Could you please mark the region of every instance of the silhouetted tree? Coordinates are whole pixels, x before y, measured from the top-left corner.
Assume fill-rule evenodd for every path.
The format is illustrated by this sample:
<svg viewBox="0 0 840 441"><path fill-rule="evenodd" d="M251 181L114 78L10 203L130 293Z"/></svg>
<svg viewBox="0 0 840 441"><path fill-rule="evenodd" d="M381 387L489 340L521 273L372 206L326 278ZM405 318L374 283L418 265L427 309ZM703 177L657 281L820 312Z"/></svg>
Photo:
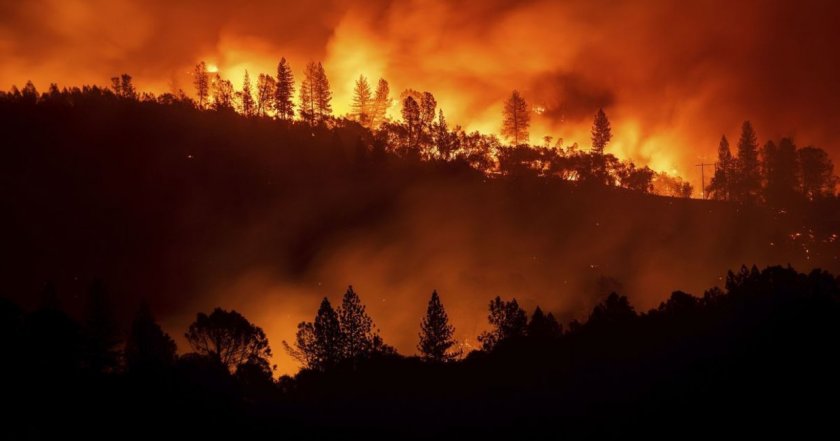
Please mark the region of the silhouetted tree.
<svg viewBox="0 0 840 441"><path fill-rule="evenodd" d="M403 100L402 114L403 120L407 130L407 150L411 152L417 147L417 141L420 135L421 125L420 107L415 99L409 95Z"/></svg>
<svg viewBox="0 0 840 441"><path fill-rule="evenodd" d="M28 80L24 87L20 92L21 102L28 104L33 105L37 103L39 96L36 88L31 80Z"/></svg>
<svg viewBox="0 0 840 441"><path fill-rule="evenodd" d="M539 339L552 339L559 338L562 334L562 327L557 321L552 313L544 314L540 307L537 306L528 323L526 331L528 337Z"/></svg>
<svg viewBox="0 0 840 441"><path fill-rule="evenodd" d="M287 352L307 368L321 370L328 368L339 362L343 357L342 344L343 339L338 316L326 297L321 303L314 322L303 322L299 324L294 348L284 341L283 345Z"/></svg>
<svg viewBox="0 0 840 441"><path fill-rule="evenodd" d="M110 300L102 282L98 281L91 286L88 297L85 328L87 340L85 357L89 368L95 372L114 372L118 365L118 355L117 346L121 340L118 326L113 316Z"/></svg>
<svg viewBox="0 0 840 441"><path fill-rule="evenodd" d="M277 68L277 74L274 101L275 110L279 119L286 120L291 120L294 116L294 107L293 103L294 87L294 80L292 70L284 57L280 61Z"/></svg>
<svg viewBox="0 0 840 441"><path fill-rule="evenodd" d="M592 148L592 153L599 155L603 155L606 147L612 138L611 125L603 109L599 109L595 116L593 126L591 130Z"/></svg>
<svg viewBox="0 0 840 441"><path fill-rule="evenodd" d="M590 314L587 326L593 325L602 326L611 326L615 324L626 322L637 317L636 312L625 296L619 296L617 293L613 292L601 303L596 306Z"/></svg>
<svg viewBox="0 0 840 441"><path fill-rule="evenodd" d="M351 112L352 117L362 125L362 126L369 127L371 118L373 101L372 100L371 90L366 77L360 75L355 84L353 100Z"/></svg>
<svg viewBox="0 0 840 441"><path fill-rule="evenodd" d="M764 191L766 203L775 206L785 206L793 201L798 190L798 159L796 146L790 138L783 138L778 145L769 140L765 145L762 153L763 159L764 175L766 182Z"/></svg>
<svg viewBox="0 0 840 441"><path fill-rule="evenodd" d="M268 111L274 108L274 98L276 94L276 81L272 76L260 73L258 78L256 111L261 116L265 116Z"/></svg>
<svg viewBox="0 0 840 441"><path fill-rule="evenodd" d="M509 98L505 103L503 111L503 124L501 134L511 140L515 147L521 143L527 143L529 139L530 116L527 103L517 90L514 90Z"/></svg>
<svg viewBox="0 0 840 441"><path fill-rule="evenodd" d="M655 172L647 166L638 169L633 162L631 162L625 166L619 168L618 172L620 185L624 188L637 191L644 193L650 193L653 189L653 180Z"/></svg>
<svg viewBox="0 0 840 441"><path fill-rule="evenodd" d="M485 351L490 351L501 342L513 338L524 336L527 331L527 314L518 304L515 298L508 302L503 301L498 295L495 299L490 302L488 319L489 323L493 326L492 330L484 332L478 336L478 341L482 343L482 346Z"/></svg>
<svg viewBox="0 0 840 441"><path fill-rule="evenodd" d="M432 128L433 136L433 140L437 148L438 156L445 161L451 160L455 149L455 138L448 128L448 126L442 110L438 110L438 117Z"/></svg>
<svg viewBox="0 0 840 441"><path fill-rule="evenodd" d="M419 103L420 107L420 118L422 127L427 131L430 131L432 123L435 120L437 103L432 93L428 92L424 92Z"/></svg>
<svg viewBox="0 0 840 441"><path fill-rule="evenodd" d="M196 89L197 102L199 109L205 109L208 104L208 100L210 93L210 79L206 64L204 61L202 61L196 65L193 75L193 83Z"/></svg>
<svg viewBox="0 0 840 441"><path fill-rule="evenodd" d="M734 162L726 136L722 136L719 144L717 162L715 168L715 172L709 185L706 190L708 194L710 194L713 199L726 201L730 200L732 183L733 177L735 172L734 167Z"/></svg>
<svg viewBox="0 0 840 441"><path fill-rule="evenodd" d="M737 156L734 178L732 183L733 199L740 202L755 202L761 190L761 172L758 154L758 142L754 129L749 121L745 121L742 126L742 131L738 145L738 158Z"/></svg>
<svg viewBox="0 0 840 441"><path fill-rule="evenodd" d="M222 111L234 110L233 100L234 94L234 88L232 83L228 80L223 79L217 74L215 77L213 84L213 106L215 110Z"/></svg>
<svg viewBox="0 0 840 441"><path fill-rule="evenodd" d="M132 323L125 347L124 352L126 367L129 372L159 372L173 365L176 357L176 344L169 335L165 333L154 319L148 306L143 303Z"/></svg>
<svg viewBox="0 0 840 441"><path fill-rule="evenodd" d="M330 89L330 85L324 69L320 61L317 65L315 79L314 96L313 96L315 112L315 118L317 123L323 123L332 113L332 109L331 105L332 93Z"/></svg>
<svg viewBox="0 0 840 441"><path fill-rule="evenodd" d="M318 82L319 71L317 63L311 62L306 65L304 75L304 79L301 84L300 93L299 113L303 121L313 125L316 123L317 108Z"/></svg>
<svg viewBox="0 0 840 441"><path fill-rule="evenodd" d="M377 129L386 119L386 115L391 105L390 91L388 82L380 77L374 96L371 123L371 128Z"/></svg>
<svg viewBox="0 0 840 441"><path fill-rule="evenodd" d="M244 76L242 90L238 94L241 106L241 112L246 116L254 116L256 113L256 106L253 98L250 79L247 69Z"/></svg>
<svg viewBox="0 0 840 441"><path fill-rule="evenodd" d="M111 78L112 88L116 96L126 99L137 99L137 93L132 81L132 77L125 73L120 76Z"/></svg>
<svg viewBox="0 0 840 441"><path fill-rule="evenodd" d="M801 190L803 195L809 200L813 200L834 194L837 182L837 178L834 175L834 169L833 164L827 153L823 149L810 146L802 148L798 152L798 156L801 173Z"/></svg>
<svg viewBox="0 0 840 441"><path fill-rule="evenodd" d="M436 290L434 290L430 299L425 316L421 322L421 331L419 334L420 339L417 347L423 359L434 362L447 362L457 359L461 354L460 350L453 351L452 348L456 343L454 336L454 326L449 323L448 316L440 299Z"/></svg>
<svg viewBox="0 0 840 441"><path fill-rule="evenodd" d="M261 328L252 324L244 317L236 311L227 311L216 307L209 315L202 313L197 314L196 321L191 324L185 336L190 345L197 353L217 358L231 371L239 365L253 358L268 360L271 356L271 351L267 337Z"/></svg>
<svg viewBox="0 0 840 441"><path fill-rule="evenodd" d="M338 309L337 313L339 320L341 335L342 354L344 358L354 359L371 353L373 349L373 341L375 336L372 319L366 313L365 308L360 299L351 286L349 286L343 297L341 306Z"/></svg>

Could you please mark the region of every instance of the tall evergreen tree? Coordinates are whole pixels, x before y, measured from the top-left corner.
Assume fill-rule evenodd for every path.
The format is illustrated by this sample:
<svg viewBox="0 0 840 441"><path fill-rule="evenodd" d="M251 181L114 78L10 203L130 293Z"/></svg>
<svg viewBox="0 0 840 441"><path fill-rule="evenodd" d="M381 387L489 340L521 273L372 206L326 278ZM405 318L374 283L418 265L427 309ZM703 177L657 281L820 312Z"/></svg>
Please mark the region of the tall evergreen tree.
<svg viewBox="0 0 840 441"><path fill-rule="evenodd" d="M606 147L612 138L611 125L603 109L599 109L595 116L593 126L591 130L592 146L592 153L599 155L603 155Z"/></svg>
<svg viewBox="0 0 840 441"><path fill-rule="evenodd" d="M126 367L129 372L158 372L173 365L176 357L176 344L169 335L165 333L154 319L147 305L143 304L137 314L132 323L125 347L124 352Z"/></svg>
<svg viewBox="0 0 840 441"><path fill-rule="evenodd" d="M545 314L538 305L532 315L526 330L528 337L539 339L548 339L559 338L562 334L562 327L557 321L552 313Z"/></svg>
<svg viewBox="0 0 840 441"><path fill-rule="evenodd" d="M276 81L272 76L260 73L258 78L257 89L257 94L256 111L260 116L264 116L274 107L274 99L276 92Z"/></svg>
<svg viewBox="0 0 840 441"><path fill-rule="evenodd" d="M791 138L783 138L777 145L771 141L766 142L762 153L765 183L765 201L772 206L781 207L793 202L798 190L798 159L796 147Z"/></svg>
<svg viewBox="0 0 840 441"><path fill-rule="evenodd" d="M277 68L277 74L274 101L275 110L278 118L284 120L291 120L294 116L293 93L294 95L294 80L292 71L290 66L287 62L285 58L281 58Z"/></svg>
<svg viewBox="0 0 840 441"><path fill-rule="evenodd" d="M369 128L371 119L373 103L370 86L369 85L366 77L360 75L355 84L353 101L351 113L352 117L362 125Z"/></svg>
<svg viewBox="0 0 840 441"><path fill-rule="evenodd" d="M89 368L95 372L114 372L118 365L118 353L117 346L120 341L119 327L114 318L110 300L102 282L97 281L92 286L89 292L85 327L87 339L85 359Z"/></svg>
<svg viewBox="0 0 840 441"><path fill-rule="evenodd" d="M731 183L734 171L734 163L730 149L729 143L725 135L721 137L719 145L717 163L715 168L715 172L709 185L706 191L713 199L722 200L730 200L731 194Z"/></svg>
<svg viewBox="0 0 840 441"><path fill-rule="evenodd" d="M420 339L417 347L423 359L434 362L445 362L457 359L460 355L460 351L452 351L451 349L456 343L454 336L454 326L449 323L448 316L440 299L436 290L433 292L427 308L426 314L421 323L421 331L419 335Z"/></svg>
<svg viewBox="0 0 840 441"><path fill-rule="evenodd" d="M421 126L421 119L420 108L417 102L413 97L409 95L403 101L402 115L407 131L408 138L406 148L407 152L413 152L417 146L417 141L419 137Z"/></svg>
<svg viewBox="0 0 840 441"><path fill-rule="evenodd" d="M311 62L307 64L304 73L304 78L301 84L299 101L299 113L302 120L313 126L316 122L317 105L318 71L318 64Z"/></svg>
<svg viewBox="0 0 840 441"><path fill-rule="evenodd" d="M321 123L331 116L332 112L331 102L332 94L327 76L320 61L317 65L317 70L315 92L315 105L317 122Z"/></svg>
<svg viewBox="0 0 840 441"><path fill-rule="evenodd" d="M420 116L422 127L428 132L430 132L433 121L434 122L436 115L437 102L434 97L430 92L424 92L420 102Z"/></svg>
<svg viewBox="0 0 840 441"><path fill-rule="evenodd" d="M199 109L206 109L208 104L208 100L210 93L210 79L206 63L202 61L195 66L193 77L193 83L196 89L197 102Z"/></svg>
<svg viewBox="0 0 840 441"><path fill-rule="evenodd" d="M251 84L249 74L246 69L244 77L242 89L239 95L241 107L241 112L246 116L254 116L256 113L256 106L253 97L251 89Z"/></svg>
<svg viewBox="0 0 840 441"><path fill-rule="evenodd" d="M323 370L338 363L343 357L342 345L343 341L339 318L328 299L324 298L321 303L314 322L301 322L298 326L294 348L284 341L283 344L287 352L307 368L312 369Z"/></svg>
<svg viewBox="0 0 840 441"><path fill-rule="evenodd" d="M344 358L353 359L369 354L372 350L375 336L372 319L366 313L365 308L360 299L351 286L349 286L343 297L341 305L338 310L338 315L342 341L342 354Z"/></svg>
<svg viewBox="0 0 840 441"><path fill-rule="evenodd" d="M742 202L756 202L761 189L761 172L758 151L758 143L756 134L750 122L746 120L742 126L742 130L738 145L738 158L737 156L733 185L733 199Z"/></svg>
<svg viewBox="0 0 840 441"><path fill-rule="evenodd" d="M373 107L371 121L371 128L376 129L385 121L387 112L391 106L390 90L388 82L380 77L374 96Z"/></svg>
<svg viewBox="0 0 840 441"><path fill-rule="evenodd" d="M505 103L503 115L504 117L502 131L502 135L511 140L515 146L521 143L527 143L529 139L530 116L528 106L526 102L517 90L514 90L509 98Z"/></svg>

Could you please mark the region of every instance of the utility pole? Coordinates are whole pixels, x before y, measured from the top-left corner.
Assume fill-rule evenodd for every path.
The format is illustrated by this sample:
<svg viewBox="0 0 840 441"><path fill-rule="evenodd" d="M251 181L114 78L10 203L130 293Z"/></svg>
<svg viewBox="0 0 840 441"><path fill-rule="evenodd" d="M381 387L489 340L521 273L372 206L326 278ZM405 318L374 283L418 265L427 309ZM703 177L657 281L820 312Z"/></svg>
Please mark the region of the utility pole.
<svg viewBox="0 0 840 441"><path fill-rule="evenodd" d="M715 163L703 163L701 160L701 163L696 165L696 166L701 168L701 182L702 190L701 188L702 194L701 192L703 200L707 199L705 183L705 174L704 172L705 166L715 166L717 165L716 161Z"/></svg>

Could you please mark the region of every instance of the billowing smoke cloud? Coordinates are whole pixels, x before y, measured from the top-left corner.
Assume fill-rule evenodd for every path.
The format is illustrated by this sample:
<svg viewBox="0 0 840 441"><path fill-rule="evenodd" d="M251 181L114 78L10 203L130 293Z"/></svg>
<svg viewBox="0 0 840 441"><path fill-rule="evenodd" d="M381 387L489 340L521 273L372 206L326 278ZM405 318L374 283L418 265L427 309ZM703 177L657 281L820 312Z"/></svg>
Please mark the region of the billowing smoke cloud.
<svg viewBox="0 0 840 441"><path fill-rule="evenodd" d="M292 1L34 0L25 2L0 1L0 85L5 88L32 79L41 90L49 85L107 84L111 75L132 73L140 89L162 92L191 88L190 72L195 63L204 59L238 84L244 73L273 72L281 55L291 61L298 79L307 60L323 60L334 91L334 108L339 115L349 111L353 82L360 74L389 80L395 93L407 88L432 91L450 121L471 129L498 133L503 100L516 88L543 113L534 116L530 140L537 145L546 134L588 147L590 118L600 106L608 111L616 136L608 151L654 168L679 173L699 185L698 161L712 161L721 133L736 139L741 121L751 119L763 140L793 135L799 144L814 144L840 154L840 59L833 54L840 45L840 5L833 1L625 1L424 1L350 0ZM732 240L739 228L687 208L651 225L639 210L615 213L603 208L551 201L516 205L517 194L498 200L455 183L444 188L420 188L401 196L382 223L347 237L331 237L302 269L278 268L259 246L287 213L263 213L257 225L248 224L220 239L212 259L237 264L195 268L196 292L210 293L162 317L176 336L192 318L188 312L220 305L237 308L266 328L279 354L279 339L292 339L297 321L311 318L323 294L337 300L348 284L355 284L388 341L410 354L421 314L431 289L439 289L463 340L472 339L484 324L482 312L492 295L517 296L531 309L537 303L568 318L580 317L602 294L619 286L642 308L654 306L667 292L651 292L659 287L697 291L718 281L713 276L754 256L766 256L768 232L754 231L748 244ZM324 236L297 226L277 243ZM280 357L283 372L293 371L288 358Z"/></svg>
<svg viewBox="0 0 840 441"><path fill-rule="evenodd" d="M27 2L4 2L0 7L0 84L21 84L32 78L37 85L95 83L106 84L111 75L131 72L141 87L161 92L180 88L191 91L190 69L198 60L207 60L238 83L245 71L272 73L279 57L286 56L299 74L307 60L323 60L335 91L335 107L339 114L348 111L354 79L361 75L388 78L394 91L410 88L432 91L451 120L469 129L498 132L503 99L515 88L546 111L534 118L531 141L539 144L545 134L587 146L589 121L598 107L606 107L617 136L610 149L618 155L696 180L696 162L712 160L721 133L736 137L741 120L752 119L764 139L795 135L801 144L816 144L834 153L839 151L840 112L834 102L840 94L839 62L831 55L840 43L840 35L833 29L840 18L840 9L834 1L744 1L723 6L717 1L674 2L665 0L560 2L552 1L341 1L298 2L250 1L241 2L102 0L38 0Z"/></svg>

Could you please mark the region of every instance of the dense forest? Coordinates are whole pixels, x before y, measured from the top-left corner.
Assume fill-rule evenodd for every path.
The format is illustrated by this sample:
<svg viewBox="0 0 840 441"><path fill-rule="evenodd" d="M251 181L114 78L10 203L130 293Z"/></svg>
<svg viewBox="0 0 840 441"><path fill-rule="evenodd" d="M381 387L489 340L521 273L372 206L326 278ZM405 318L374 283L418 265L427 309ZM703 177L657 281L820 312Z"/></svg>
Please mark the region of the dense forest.
<svg viewBox="0 0 840 441"><path fill-rule="evenodd" d="M274 99L270 113L259 94L246 112L247 98L224 85L232 100L225 107L208 91L221 86L208 79L206 94L153 96L135 92L128 76L117 77L111 90L95 87L37 92L32 85L0 95L0 127L6 135L0 167L2 200L10 209L0 222L8 237L4 246L0 311L5 358L1 375L11 438L99 438L287 436L317 438L336 432L410 437L451 436L519 437L549 432L558 436L673 436L673 428L691 426L699 437L733 429L743 434L805 434L830 427L832 407L823 404L838 392L834 351L838 335L838 206L831 163L823 151L781 139L759 152L753 128L745 122L736 158L721 141L721 161L708 190L716 202L650 195L658 179L670 179L603 153L611 135L605 112L595 113L592 151L529 144L517 116L525 105L515 92L504 117L509 146L493 136L448 129L426 94L406 94L401 123L363 114L336 119L312 96L324 93L317 64L312 66L301 118ZM284 340L269 340L268 325L249 311L268 309L269 295L255 292L248 312L228 306L233 300L212 290L253 267L268 268L276 278L318 288L318 299L305 318L274 313L296 330ZM801 274L789 266L742 267L713 287L716 273L745 263L790 263L797 268L825 268ZM465 345L457 332L470 316L482 321L474 346ZM303 367L295 376L276 376L277 353L287 354ZM378 299L400 284L412 285L423 296ZM189 317L161 325L159 315ZM686 287L702 296L666 291ZM370 289L381 272L387 281ZM312 305L311 297L290 299ZM425 290L426 280L442 288ZM328 296L344 292L338 303Z"/></svg>
<svg viewBox="0 0 840 441"><path fill-rule="evenodd" d="M742 269L728 274L724 289L712 288L699 297L676 291L655 309L639 314L624 296L611 294L592 310L586 321L561 324L538 308L529 315L515 300L491 300L483 348L465 355L452 352L451 327L439 296L433 292L420 328L419 357L405 357L381 342L358 296L349 287L337 312L325 299L313 322L301 323L295 350L307 359L307 367L295 376L273 380L267 358L272 350L261 329L236 312L221 309L199 314L186 332L192 352L177 356L175 344L144 307L134 316L127 339L121 342L103 308L101 285L91 288L89 313L81 324L63 313L51 286L44 291L42 307L27 313L8 301L0 302L5 360L0 377L7 416L4 433L13 438L79 436L88 439L178 437L222 439L264 436L321 438L341 434L406 438L484 436L492 439L540 435L583 437L643 436L668 438L690 426L690 436L712 436L722 431L747 436L771 435L816 436L835 430L832 399L838 392L836 345L840 332L840 279L818 269L806 275L784 267Z"/></svg>

